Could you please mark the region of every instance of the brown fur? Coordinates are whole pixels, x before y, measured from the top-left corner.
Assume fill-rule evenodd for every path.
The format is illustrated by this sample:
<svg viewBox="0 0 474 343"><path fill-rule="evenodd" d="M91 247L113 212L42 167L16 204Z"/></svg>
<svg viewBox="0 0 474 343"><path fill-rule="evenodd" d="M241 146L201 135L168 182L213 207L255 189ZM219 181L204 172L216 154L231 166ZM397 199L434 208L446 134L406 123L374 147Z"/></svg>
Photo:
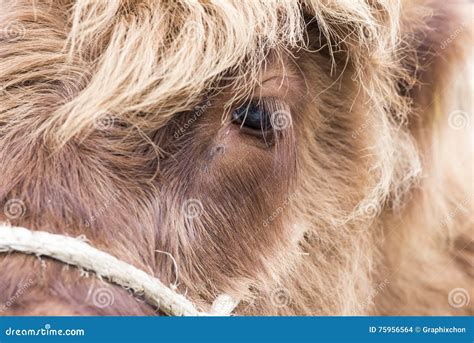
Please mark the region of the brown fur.
<svg viewBox="0 0 474 343"><path fill-rule="evenodd" d="M24 211L20 216L0 212L0 220L30 228L74 236L85 235L93 245L158 277L169 285L178 279L178 292L185 293L205 311L219 294L226 293L240 300L237 315L438 315L473 314L472 302L462 307L450 306L450 291L460 287L473 296L473 209L471 132L466 128L455 130L447 124L452 111L471 111L469 97L459 95L471 86L465 71L471 29L459 14L467 4L438 1L352 1L209 3L162 1L71 2L59 1L13 1L0 15L0 26L20 25L22 37L0 36L0 191L1 209L17 200ZM13 253L0 255L0 304L10 303L1 313L9 315L150 315L158 312L124 290L52 260ZM264 139L248 134L229 120L231 111L249 99L266 101L273 111L291 112L291 126ZM94 291L105 287L114 299L104 308L91 301ZM182 213L191 198L203 208L194 219ZM177 269L163 251L176 258Z"/></svg>

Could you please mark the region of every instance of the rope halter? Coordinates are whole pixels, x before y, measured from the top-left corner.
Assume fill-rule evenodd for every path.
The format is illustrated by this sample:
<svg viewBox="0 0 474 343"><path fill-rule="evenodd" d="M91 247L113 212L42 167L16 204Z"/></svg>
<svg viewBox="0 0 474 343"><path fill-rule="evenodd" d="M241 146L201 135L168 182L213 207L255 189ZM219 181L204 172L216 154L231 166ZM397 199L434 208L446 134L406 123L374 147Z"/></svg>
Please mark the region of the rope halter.
<svg viewBox="0 0 474 343"><path fill-rule="evenodd" d="M217 297L213 303L211 313L199 311L193 302L164 284L157 278L107 253L93 247L82 239L40 231L32 231L22 227L15 227L5 223L0 223L0 253L17 252L49 257L62 262L94 273L99 277L124 288L133 290L137 294L142 294L146 302L170 316L229 316L239 303L229 296L224 294Z"/></svg>

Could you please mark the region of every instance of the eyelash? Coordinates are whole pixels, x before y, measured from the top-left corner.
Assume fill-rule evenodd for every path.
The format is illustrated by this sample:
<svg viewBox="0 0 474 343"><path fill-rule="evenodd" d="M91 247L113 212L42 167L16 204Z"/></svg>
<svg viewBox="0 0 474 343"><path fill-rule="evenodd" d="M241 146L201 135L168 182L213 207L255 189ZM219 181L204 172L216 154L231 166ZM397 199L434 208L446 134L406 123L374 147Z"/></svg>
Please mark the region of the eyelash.
<svg viewBox="0 0 474 343"><path fill-rule="evenodd" d="M282 100L274 97L266 97L255 100L251 100L233 110L231 119L234 124L240 125L240 128L245 130L246 132L256 134L263 136L270 134L276 129L278 130L278 123L279 119L278 113L286 113L290 116L288 108Z"/></svg>
<svg viewBox="0 0 474 343"><path fill-rule="evenodd" d="M258 102L254 100L247 103L235 109L232 113L232 121L237 124L248 129L253 130L257 130L263 132L268 131L271 127L271 114L269 111L267 106L265 106L265 102Z"/></svg>

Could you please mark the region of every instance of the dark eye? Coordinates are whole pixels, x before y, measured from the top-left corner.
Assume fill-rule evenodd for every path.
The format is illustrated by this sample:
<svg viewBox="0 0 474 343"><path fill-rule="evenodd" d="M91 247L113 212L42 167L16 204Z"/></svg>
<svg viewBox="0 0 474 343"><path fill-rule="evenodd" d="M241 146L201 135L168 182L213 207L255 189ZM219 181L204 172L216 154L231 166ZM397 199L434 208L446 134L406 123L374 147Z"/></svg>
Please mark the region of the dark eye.
<svg viewBox="0 0 474 343"><path fill-rule="evenodd" d="M235 110L232 115L232 120L233 122L242 126L253 130L266 131L271 128L271 114L261 105L255 102L251 102L240 107Z"/></svg>

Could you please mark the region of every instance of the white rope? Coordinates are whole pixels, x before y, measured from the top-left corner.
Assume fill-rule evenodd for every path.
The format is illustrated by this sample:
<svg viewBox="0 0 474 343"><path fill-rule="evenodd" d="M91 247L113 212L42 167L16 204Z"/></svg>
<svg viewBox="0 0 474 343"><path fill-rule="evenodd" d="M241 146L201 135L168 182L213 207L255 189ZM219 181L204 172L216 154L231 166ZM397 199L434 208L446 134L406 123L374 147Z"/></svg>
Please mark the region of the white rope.
<svg viewBox="0 0 474 343"><path fill-rule="evenodd" d="M158 308L169 316L186 316L229 315L238 303L233 306L223 306L218 304L223 300L221 295L216 300L218 306L213 306L212 313L198 311L191 301L163 284L160 280L129 264L124 262L109 254L93 247L80 239L41 231L33 231L20 227L14 227L4 223L0 223L0 252L21 252L27 254L34 254L38 256L47 256L68 264L76 266L95 273L99 276L105 278L110 282L143 295L148 303ZM216 307L222 309L216 313Z"/></svg>

